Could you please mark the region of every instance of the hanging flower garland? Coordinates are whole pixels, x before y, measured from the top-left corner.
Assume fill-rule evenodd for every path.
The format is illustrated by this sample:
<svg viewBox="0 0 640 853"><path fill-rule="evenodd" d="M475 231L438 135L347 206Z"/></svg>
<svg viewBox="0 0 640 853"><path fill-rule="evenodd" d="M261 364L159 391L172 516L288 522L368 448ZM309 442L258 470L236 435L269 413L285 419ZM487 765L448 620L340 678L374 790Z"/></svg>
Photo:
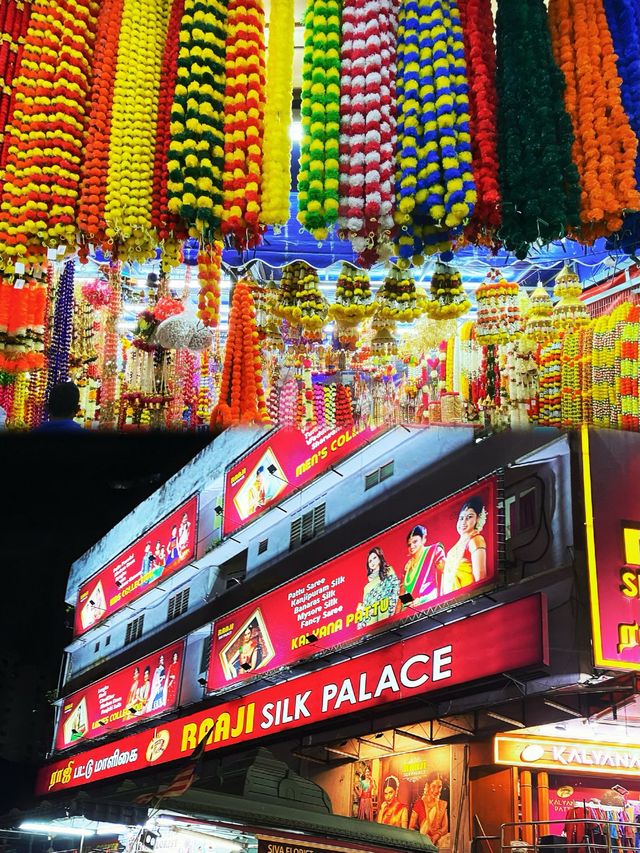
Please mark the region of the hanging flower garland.
<svg viewBox="0 0 640 853"><path fill-rule="evenodd" d="M180 29L180 47L177 69L177 80L171 112L171 136L168 165L169 177L168 187L170 212L179 216L188 228L190 236L202 239L205 244L210 244L217 236L222 216L222 176L224 165L224 109L225 49L227 26L227 0L185 0L185 10Z"/></svg>
<svg viewBox="0 0 640 853"><path fill-rule="evenodd" d="M571 158L572 129L563 101L564 80L553 59L544 0L520 0L516 3L500 0L496 20L499 178L502 201L502 224L499 235L505 246L521 258L525 257L529 246L539 241L546 242L563 237L568 228L579 225L580 189L577 170Z"/></svg>
<svg viewBox="0 0 640 853"><path fill-rule="evenodd" d="M426 304L426 312L428 317L435 320L453 319L463 315L470 309L471 303L466 297L462 283L462 278L459 271L441 262L437 262L430 286L430 297Z"/></svg>
<svg viewBox="0 0 640 853"><path fill-rule="evenodd" d="M85 234L88 240L100 244L107 243L105 213L107 181L109 166L109 145L111 130L112 104L124 0L106 0L101 6L98 18L93 70L93 80L89 113L91 132L87 138L78 205L77 221L79 229Z"/></svg>
<svg viewBox="0 0 640 853"><path fill-rule="evenodd" d="M339 209L340 50L341 10L340 0L308 0L305 17L301 104L302 140L300 150L300 166L298 178L298 220L317 240L326 239L329 229L337 220Z"/></svg>
<svg viewBox="0 0 640 853"><path fill-rule="evenodd" d="M448 247L451 232L466 223L473 212L477 197L472 168L468 89L462 30L457 0L433 0L423 8L414 0L401 2L398 30L398 168L396 221L402 231L398 239L398 252L402 258L408 258L421 250L431 253Z"/></svg>
<svg viewBox="0 0 640 853"><path fill-rule="evenodd" d="M425 291L421 288L416 287L414 279L408 274L394 266L378 290L374 301L375 311L374 320L385 322L411 322L426 312L427 299Z"/></svg>
<svg viewBox="0 0 640 853"><path fill-rule="evenodd" d="M311 333L314 338L320 333L327 317L328 306L320 291L318 275L315 269L304 262L297 262L284 268L281 284L279 301L274 310L277 316L281 317L294 326L300 326L307 333Z"/></svg>
<svg viewBox="0 0 640 853"><path fill-rule="evenodd" d="M258 246L261 239L260 213L261 209L262 151L265 87L264 11L261 0L229 0L227 23L226 56L226 80L224 104L224 149L222 234L231 238L238 250Z"/></svg>
<svg viewBox="0 0 640 853"><path fill-rule="evenodd" d="M293 80L294 24L294 0L271 0L269 23L269 37L266 76L262 178L262 207L261 220L265 225L284 226L289 218L289 194L291 186L291 144L290 133Z"/></svg>
<svg viewBox="0 0 640 853"><path fill-rule="evenodd" d="M172 103L176 85L178 56L180 44L180 25L184 14L185 0L172 0L169 14L167 32L161 69L153 173L153 187L151 221L152 226L161 241L170 241L177 237L182 238L187 234L176 215L169 212L168 205L169 194L168 185L168 161L170 137ZM180 253L166 242L163 248L163 258L166 267L180 263Z"/></svg>
<svg viewBox="0 0 640 853"><path fill-rule="evenodd" d="M590 318L585 304L578 297L582 294L582 289L578 275L565 265L562 270L556 277L556 283L554 287L554 294L559 300L553 310L553 323L557 330L573 330L578 327L590 323Z"/></svg>
<svg viewBox="0 0 640 853"><path fill-rule="evenodd" d="M469 225L465 229L465 237L473 243L493 245L495 241L495 233L500 224L500 194L498 178L496 69L493 14L490 0L459 0L469 83L470 128L472 145L472 165L478 197Z"/></svg>
<svg viewBox="0 0 640 853"><path fill-rule="evenodd" d="M162 54L167 23L166 6L159 0L124 0L117 65L113 91L110 147L105 206L106 233L108 238L120 242L119 255L121 259L146 260L154 254L158 238L151 230L153 177ZM133 161L136 165L135 171L130 168Z"/></svg>
<svg viewBox="0 0 640 853"><path fill-rule="evenodd" d="M69 260L65 264L55 291L55 308L52 323L51 339L48 352L47 400L52 387L57 384L69 380L69 362L72 339L74 304L74 277L75 269L73 260Z"/></svg>
<svg viewBox="0 0 640 853"><path fill-rule="evenodd" d="M260 351L255 326L255 313L250 283L244 280L235 284L229 318L229 329L226 346L219 400L211 415L211 429L223 429L229 426L243 424L268 424L268 417L262 384Z"/></svg>
<svg viewBox="0 0 640 853"><path fill-rule="evenodd" d="M200 285L198 300L198 316L205 326L212 328L217 327L219 322L220 306L220 287L222 252L223 244L217 240L210 249L202 248L198 256L198 277Z"/></svg>
<svg viewBox="0 0 640 853"><path fill-rule="evenodd" d="M373 315L375 309L372 302L372 295L369 278L366 272L346 262L342 266L336 283L335 300L329 307L329 317L346 325L357 325L364 319Z"/></svg>
<svg viewBox="0 0 640 853"><path fill-rule="evenodd" d="M565 104L573 125L573 159L577 166L582 187L581 212L581 226L576 233L579 239L590 243L597 237L619 230L622 225L624 210L640 210L640 201L635 172L638 141L623 107L615 55L602 0L553 0L548 7L554 53L566 81Z"/></svg>
<svg viewBox="0 0 640 853"><path fill-rule="evenodd" d="M0 9L0 30L2 37L0 44L0 128L4 129L7 125L14 101L13 83L15 74L20 65L31 13L31 3L17 0L5 0ZM0 163L4 162L5 151L3 134L0 134Z"/></svg>
<svg viewBox="0 0 640 853"><path fill-rule="evenodd" d="M44 331L47 302L47 287L46 282L30 278L18 282L12 277L2 277L0 281L0 371L12 373L41 369L44 365Z"/></svg>
<svg viewBox="0 0 640 853"><path fill-rule="evenodd" d="M539 343L548 342L557 336L553 321L553 307L551 297L542 284L539 282L529 298L530 302L525 320L524 331L525 336Z"/></svg>
<svg viewBox="0 0 640 853"><path fill-rule="evenodd" d="M95 21L98 6L95 0L61 0L53 6L45 2L34 2L18 74L15 79L15 102L10 122L5 131L6 154L0 211L0 252L10 266L15 259L41 263L46 246L72 245L75 239L75 218L86 127Z"/></svg>
<svg viewBox="0 0 640 853"><path fill-rule="evenodd" d="M498 271L493 271L487 276L487 280L476 290L476 298L478 309L476 329L476 338L479 343L485 345L503 344L515 339L521 333L521 322L519 304L519 287L517 282L508 282L502 278Z"/></svg>
<svg viewBox="0 0 640 853"><path fill-rule="evenodd" d="M395 73L395 45L393 36L396 24L396 2L349 0L343 7L343 35L341 55L340 156L340 209L339 226L342 234L352 241L354 250L372 262L390 239L393 226L395 121L392 105Z"/></svg>

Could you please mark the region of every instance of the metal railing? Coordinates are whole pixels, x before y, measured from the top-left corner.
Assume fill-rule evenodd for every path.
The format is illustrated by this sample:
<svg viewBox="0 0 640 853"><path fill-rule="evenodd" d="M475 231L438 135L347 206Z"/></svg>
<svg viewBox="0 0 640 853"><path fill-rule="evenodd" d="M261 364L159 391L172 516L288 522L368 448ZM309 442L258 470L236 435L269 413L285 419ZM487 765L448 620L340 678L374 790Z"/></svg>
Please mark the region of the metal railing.
<svg viewBox="0 0 640 853"><path fill-rule="evenodd" d="M564 821L537 821L506 823L501 825L499 853L552 853L573 853L640 853L636 830L640 831L640 826L625 821L590 818L575 819L571 818ZM572 828L570 837L559 836L568 824ZM481 853L483 847L476 844L476 850ZM491 837L484 836L483 841L488 842Z"/></svg>

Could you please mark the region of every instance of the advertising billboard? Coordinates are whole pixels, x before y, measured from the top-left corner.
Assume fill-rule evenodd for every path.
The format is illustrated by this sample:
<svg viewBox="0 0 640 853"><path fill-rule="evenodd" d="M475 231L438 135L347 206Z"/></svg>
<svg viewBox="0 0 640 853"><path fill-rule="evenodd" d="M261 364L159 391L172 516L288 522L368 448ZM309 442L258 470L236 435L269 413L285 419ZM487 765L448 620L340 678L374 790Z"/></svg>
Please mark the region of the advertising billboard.
<svg viewBox="0 0 640 853"><path fill-rule="evenodd" d="M640 487L638 455L638 439L637 434L605 430L591 432L584 427L582 433L583 480L585 500L585 526L586 530L594 661L596 665L608 669L640 671Z"/></svg>
<svg viewBox="0 0 640 853"><path fill-rule="evenodd" d="M543 595L537 594L446 625L324 669L294 678L242 697L220 702L199 712L161 723L115 742L104 744L46 765L39 772L36 788L39 795L64 790L188 757L205 741L205 750L214 750L325 721L336 720L342 716L465 684L502 673L548 664L547 602Z"/></svg>
<svg viewBox="0 0 640 853"><path fill-rule="evenodd" d="M207 684L209 691L224 689L244 680L383 630L408 617L442 607L495 583L498 571L499 543L497 529L497 477L493 475L424 510L218 620L214 626Z"/></svg>
<svg viewBox="0 0 640 853"><path fill-rule="evenodd" d="M194 496L147 532L80 587L75 611L74 632L76 636L81 635L158 584L163 579L176 572L190 561L195 555L198 498Z"/></svg>
<svg viewBox="0 0 640 853"><path fill-rule="evenodd" d="M588 773L596 775L617 775L638 777L640 770L640 745L636 743L620 744L599 741L577 740L531 736L497 735L494 741L494 755L496 764L579 773Z"/></svg>
<svg viewBox="0 0 640 853"><path fill-rule="evenodd" d="M77 745L79 741L86 741L126 727L176 707L179 696L180 680L184 655L184 641L180 641L151 654L65 698L63 704L55 735L55 749L61 750Z"/></svg>
<svg viewBox="0 0 640 853"><path fill-rule="evenodd" d="M223 534L227 535L255 519L264 511L306 484L384 432L387 427L339 428L319 429L306 434L295 428L281 428L272 433L256 447L228 469L225 478Z"/></svg>

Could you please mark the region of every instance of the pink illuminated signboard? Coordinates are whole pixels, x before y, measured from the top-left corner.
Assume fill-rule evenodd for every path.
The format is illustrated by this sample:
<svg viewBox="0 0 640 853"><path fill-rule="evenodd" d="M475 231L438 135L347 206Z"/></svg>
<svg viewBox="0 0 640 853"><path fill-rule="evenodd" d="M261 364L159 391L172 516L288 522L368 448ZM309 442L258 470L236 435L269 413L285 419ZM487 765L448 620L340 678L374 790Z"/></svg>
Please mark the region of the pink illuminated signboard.
<svg viewBox="0 0 640 853"><path fill-rule="evenodd" d="M481 613L310 674L298 677L243 697L218 704L197 713L162 723L115 742L101 745L43 767L38 774L37 793L43 795L133 772L191 755L208 732L207 751L249 741L361 711L465 684L506 672L548 664L546 598L538 594Z"/></svg>
<svg viewBox="0 0 640 853"><path fill-rule="evenodd" d="M82 634L155 586L163 579L173 574L185 565L194 557L195 551L197 516L197 498L195 496L151 529L80 587L75 613L74 629L76 636Z"/></svg>
<svg viewBox="0 0 640 853"><path fill-rule="evenodd" d="M177 704L184 653L184 642L180 641L164 648L65 698L62 707L55 738L55 749L61 750L74 746L79 742L102 736L114 730L121 729L148 718L175 708Z"/></svg>
<svg viewBox="0 0 640 853"><path fill-rule="evenodd" d="M295 428L278 429L227 471L225 480L223 535L229 534L258 517L262 512L283 499L384 432L384 427L367 427L361 429L351 428L318 429L306 434Z"/></svg>
<svg viewBox="0 0 640 853"><path fill-rule="evenodd" d="M214 627L207 687L212 691L231 686L240 681L298 661L309 656L362 638L372 632L388 629L397 621L471 595L495 581L498 568L497 503L497 478L492 476L386 530L352 549L218 620ZM413 598L403 605L399 595L407 593Z"/></svg>

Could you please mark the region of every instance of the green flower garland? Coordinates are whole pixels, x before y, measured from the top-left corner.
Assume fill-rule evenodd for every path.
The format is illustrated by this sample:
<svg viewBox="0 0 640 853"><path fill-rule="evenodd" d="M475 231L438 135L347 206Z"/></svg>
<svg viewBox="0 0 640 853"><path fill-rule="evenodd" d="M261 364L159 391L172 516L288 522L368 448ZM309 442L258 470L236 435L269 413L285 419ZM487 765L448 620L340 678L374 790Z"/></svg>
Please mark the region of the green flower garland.
<svg viewBox="0 0 640 853"><path fill-rule="evenodd" d="M553 57L544 0L499 0L496 22L497 55L498 129L499 175L502 200L502 225L500 236L505 246L521 258L525 257L530 245L539 241L546 243L564 236L568 228L579 224L580 187L577 170L571 158L573 138L571 123L564 106L564 81Z"/></svg>
<svg viewBox="0 0 640 853"><path fill-rule="evenodd" d="M225 82L225 47L227 23L227 0L186 0L180 31L180 48L177 66L177 79L171 114L169 158L168 206L171 212L179 215L188 226L190 236L211 242L218 231L222 215L222 173L224 165L224 104Z"/></svg>
<svg viewBox="0 0 640 853"><path fill-rule="evenodd" d="M337 221L339 205L339 164L341 7L340 0L308 0L305 19L301 113L303 135L300 152L300 169L298 179L298 218L303 227L319 239L326 239L329 227Z"/></svg>

